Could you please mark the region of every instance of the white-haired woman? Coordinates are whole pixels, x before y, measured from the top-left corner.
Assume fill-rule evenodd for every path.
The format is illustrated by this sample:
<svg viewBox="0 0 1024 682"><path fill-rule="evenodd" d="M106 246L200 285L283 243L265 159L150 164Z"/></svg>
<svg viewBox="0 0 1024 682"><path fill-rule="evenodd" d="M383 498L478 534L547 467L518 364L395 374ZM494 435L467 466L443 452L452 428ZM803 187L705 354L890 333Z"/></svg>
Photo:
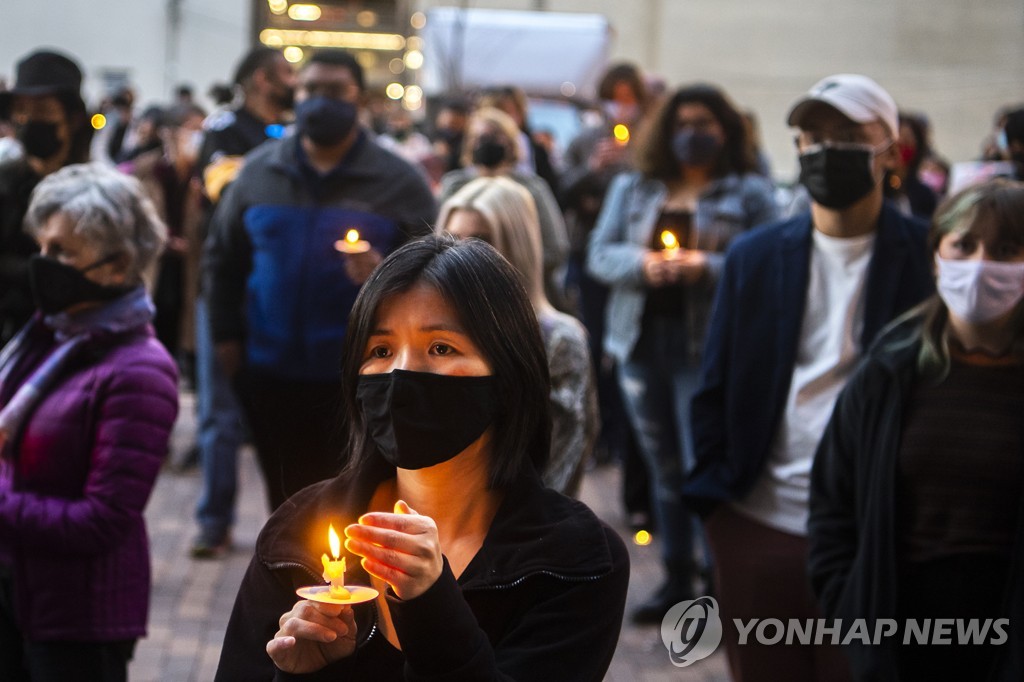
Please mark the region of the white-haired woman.
<svg viewBox="0 0 1024 682"><path fill-rule="evenodd" d="M37 313L0 354L0 609L0 680L124 680L136 639L145 634L150 586L148 541L142 514L164 456L177 409L176 366L155 337L150 323L155 309L142 282L161 251L167 231L137 181L104 165L71 165L46 177L34 190L24 225L41 247L29 266Z"/></svg>
<svg viewBox="0 0 1024 682"><path fill-rule="evenodd" d="M554 309L544 291L540 229L533 199L523 187L508 178L493 177L475 179L457 192L442 205L436 230L462 238L479 238L493 245L518 271L538 318L545 345L551 379L550 401L552 412L551 456L543 475L544 482L551 488L570 495L577 493L585 462L593 448L598 428L596 390L592 375L586 331L576 319Z"/></svg>

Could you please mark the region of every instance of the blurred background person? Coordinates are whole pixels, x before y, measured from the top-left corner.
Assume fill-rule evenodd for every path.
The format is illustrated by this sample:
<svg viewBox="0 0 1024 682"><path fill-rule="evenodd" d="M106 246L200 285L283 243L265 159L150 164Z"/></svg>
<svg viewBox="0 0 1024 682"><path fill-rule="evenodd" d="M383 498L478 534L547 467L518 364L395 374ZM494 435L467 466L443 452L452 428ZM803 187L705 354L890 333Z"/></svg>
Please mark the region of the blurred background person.
<svg viewBox="0 0 1024 682"><path fill-rule="evenodd" d="M590 240L587 265L591 275L611 288L603 349L615 358L628 414L646 464L666 580L633 614L634 621L659 623L670 606L694 596L693 582L697 575L694 536L697 521L681 501L684 473L693 463L689 413L690 399L698 387L698 371L711 303L722 267L724 251L734 237L776 216L772 183L757 173L743 118L719 89L709 85L694 85L677 89L654 114L636 152L637 171L622 174L614 180Z"/></svg>
<svg viewBox="0 0 1024 682"><path fill-rule="evenodd" d="M118 154L110 158L116 163L130 162L141 156L154 152L162 153L164 140L164 130L166 123L166 108L159 105L150 105L144 109L138 117L134 119L123 139Z"/></svg>
<svg viewBox="0 0 1024 682"><path fill-rule="evenodd" d="M888 175L885 186L887 199L895 202L903 213L925 219L930 219L938 203L938 197L934 191L920 180L919 175L922 161L931 155L928 139L927 124L923 117L905 112L899 112L899 133L897 141L897 150L899 154L899 161Z"/></svg>
<svg viewBox="0 0 1024 682"><path fill-rule="evenodd" d="M29 259L38 249L36 244L21 228L32 190L46 176L67 165L88 160L93 130L81 94L82 72L77 63L66 55L41 49L28 55L17 64L15 82L11 89L0 93L0 119L10 119L23 152L21 157L0 166L0 343L6 343L27 321L34 309L28 278Z"/></svg>
<svg viewBox="0 0 1024 682"><path fill-rule="evenodd" d="M42 247L29 266L37 314L0 354L0 505L0 680L125 680L136 639L145 636L150 592L150 556L143 512L166 453L178 406L175 363L154 336L151 321L155 310L143 282L163 247L165 228L138 182L102 164L68 166L47 176L35 189L26 219L26 230Z"/></svg>
<svg viewBox="0 0 1024 682"><path fill-rule="evenodd" d="M1014 164L1015 170L1015 177L1019 180L1024 179L1024 108L1016 108L1006 113L1003 119L1001 129L997 136L997 147L1000 160L1008 161Z"/></svg>
<svg viewBox="0 0 1024 682"><path fill-rule="evenodd" d="M756 639L742 640L737 623L768 613L802 622L822 617L807 576L807 523L810 474L818 445L839 392L887 323L934 292L925 242L926 226L883 199L885 176L897 162L898 110L894 100L877 82L861 74L836 74L819 80L792 107L786 121L795 128L801 180L812 200L809 212L760 227L734 240L726 255L706 335L700 387L691 402L692 434L696 465L687 475L683 500L702 515L711 552L728 664L737 680L775 682L782 670L787 680L839 682L849 678L849 664L839 646L824 642L816 647L772 646Z"/></svg>
<svg viewBox="0 0 1024 682"><path fill-rule="evenodd" d="M202 127L206 112L196 105L177 105L162 111L156 124L161 145L118 165L118 169L139 179L168 229L168 238L165 250L159 261L153 295L156 312L154 323L157 337L183 369L186 378L191 382L194 353L194 328L191 320L194 316L195 286L188 286L189 282L198 279L198 250L199 188L194 179L202 138Z"/></svg>
<svg viewBox="0 0 1024 682"><path fill-rule="evenodd" d="M516 142L519 149L517 170L527 174L535 174L546 182L551 193L557 197L559 193L559 178L546 147L533 137L528 118L529 101L523 89L513 85L506 85L485 90L481 95L477 107L494 107L508 114L515 123L518 130Z"/></svg>
<svg viewBox="0 0 1024 682"><path fill-rule="evenodd" d="M568 248L568 242L563 216L555 198L547 184L537 175L519 170L519 147L517 143L519 131L513 119L502 111L493 107L480 107L470 115L463 147L463 167L442 176L439 199L442 203L469 182L478 177L506 176L525 187L530 193L537 209L541 227L545 293L549 301L557 307L564 301L564 271Z"/></svg>
<svg viewBox="0 0 1024 682"><path fill-rule="evenodd" d="M202 489L195 512L198 530L190 548L191 556L201 559L219 559L230 549L237 497L237 453L244 439L243 414L233 387L216 357L209 318L208 293L202 286L201 276L194 282L198 290L195 306L197 457L202 470ZM280 51L260 45L242 56L235 68L233 81L239 100L234 108L216 113L207 120L195 174L202 182L205 195L197 240L201 243L206 240L213 211L227 185L233 181L243 164L244 155L281 133L292 112L296 79L293 68Z"/></svg>
<svg viewBox="0 0 1024 682"><path fill-rule="evenodd" d="M462 167L463 142L470 112L470 107L460 98L450 97L443 100L438 109L434 121L433 143L435 147L435 151L444 161L445 173Z"/></svg>
<svg viewBox="0 0 1024 682"><path fill-rule="evenodd" d="M420 169L428 179L432 188L436 188L445 172L445 162L436 152L434 146L426 135L419 131L410 113L400 106L393 104L388 114L385 130L375 138L376 143L394 153Z"/></svg>
<svg viewBox="0 0 1024 682"><path fill-rule="evenodd" d="M473 180L447 200L441 207L436 231L449 233L460 239L477 238L489 243L511 263L519 274L538 318L546 352L551 380L550 401L552 420L551 455L542 473L545 485L567 495L576 495L594 444L598 427L597 399L590 360L586 331L576 319L555 309L546 298L543 287L540 228L533 200L525 188L508 178L494 177Z"/></svg>
<svg viewBox="0 0 1024 682"><path fill-rule="evenodd" d="M817 453L812 476L809 523L810 575L826 618L841 618L845 628L855 619L866 619L870 630L878 619L891 618L905 628L910 619L955 619L961 621L1009 618L1008 643L992 645L992 632L982 644L954 647L896 644L900 638L885 638L878 647L854 643L844 647L858 679L942 680L1012 680L1024 678L1024 632L1013 625L1024 620L1020 573L1022 520L1020 511L1024 488L1024 433L1021 429L1024 395L1024 184L999 179L969 188L939 206L927 240L934 264L937 293L890 325L840 396Z"/></svg>
<svg viewBox="0 0 1024 682"><path fill-rule="evenodd" d="M582 321L587 331L598 389L599 405L602 421L596 451L597 460L622 462L622 498L629 521L634 530L651 529L649 482L624 407L613 358L603 352L608 287L588 274L584 266L587 242L596 222L612 179L631 168L631 154L639 127L653 101L639 68L629 63L616 63L605 72L598 85L600 111L594 111L593 123L584 128L571 142L564 157L565 169L561 177L561 202L564 209L570 247L567 265L566 290L569 305ZM617 139L614 134L615 125L623 125L624 139Z"/></svg>
<svg viewBox="0 0 1024 682"><path fill-rule="evenodd" d="M399 157L375 144L359 122L365 90L364 69L352 54L342 49L316 50L300 69L296 94L296 124L291 135L267 143L246 157L244 166L218 204L204 254L211 329L218 359L226 375L233 379L249 425L266 486L269 508L276 509L297 490L336 474L341 466L341 433L336 420L341 395L339 358L346 332L349 312L363 283L383 257L408 240L428 232L436 219L437 205L421 173ZM354 253L339 252L336 244L355 229L366 248Z"/></svg>

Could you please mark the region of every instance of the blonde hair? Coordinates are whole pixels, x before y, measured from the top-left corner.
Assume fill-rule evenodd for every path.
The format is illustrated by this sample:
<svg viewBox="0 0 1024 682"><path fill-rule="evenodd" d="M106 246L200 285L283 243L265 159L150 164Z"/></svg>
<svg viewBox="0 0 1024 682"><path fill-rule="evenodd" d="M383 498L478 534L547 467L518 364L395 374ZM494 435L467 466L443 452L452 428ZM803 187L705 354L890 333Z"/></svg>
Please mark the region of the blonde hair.
<svg viewBox="0 0 1024 682"><path fill-rule="evenodd" d="M482 177L469 182L442 204L434 233L440 234L445 232L451 216L458 210L475 211L487 222L492 234L492 245L516 269L536 311L544 310L551 307L544 292L543 283L543 260L539 219L535 203L529 192L519 183L504 177Z"/></svg>
<svg viewBox="0 0 1024 682"><path fill-rule="evenodd" d="M480 135L474 129L482 122L497 130L500 134L507 138L509 147L506 162L514 165L520 161L519 138L519 130L514 120L505 112L494 107L485 106L477 109L472 113L467 123L466 136L461 159L464 166L468 167L473 166L473 150Z"/></svg>

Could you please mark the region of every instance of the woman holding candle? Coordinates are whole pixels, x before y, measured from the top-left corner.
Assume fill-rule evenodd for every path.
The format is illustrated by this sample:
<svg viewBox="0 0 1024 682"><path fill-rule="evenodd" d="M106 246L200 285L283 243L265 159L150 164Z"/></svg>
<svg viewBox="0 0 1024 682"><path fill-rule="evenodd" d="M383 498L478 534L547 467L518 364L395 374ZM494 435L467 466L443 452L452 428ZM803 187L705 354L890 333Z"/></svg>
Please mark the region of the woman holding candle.
<svg viewBox="0 0 1024 682"><path fill-rule="evenodd" d="M551 455L541 478L547 486L568 495L575 495L581 482L584 466L593 448L598 428L597 396L591 369L588 339L582 324L573 317L555 310L544 294L540 231L533 201L526 189L506 178L477 178L457 192L442 205L437 225L438 233L447 232L460 239L475 237L492 244L518 272L538 318L546 352L551 383L550 402L552 418Z"/></svg>
<svg viewBox="0 0 1024 682"><path fill-rule="evenodd" d="M701 346L724 251L734 236L776 216L772 184L756 172L744 121L722 92L712 86L696 85L678 89L655 113L638 143L635 171L618 175L611 186L589 243L586 268L594 278L610 287L604 348L616 360L627 411L649 474L655 522L661 544L667 580L633 616L639 622L658 623L671 605L691 597L695 569L693 540L695 523L681 503L683 472L692 462L688 423L690 398L696 388Z"/></svg>
<svg viewBox="0 0 1024 682"><path fill-rule="evenodd" d="M601 680L615 649L628 582L628 556L620 539L583 505L543 487L538 476L549 454L548 371L537 319L514 269L482 241L430 237L406 245L388 257L368 280L353 309L343 357L344 417L349 435L349 465L341 475L298 493L267 522L239 593L223 647L217 680L270 680L277 674L316 674L315 679L404 680L410 676L437 679ZM295 600L294 589L323 581L321 560L330 522L347 522L345 549L362 560L348 563L347 587L370 584L381 592L373 602L354 606Z"/></svg>
<svg viewBox="0 0 1024 682"><path fill-rule="evenodd" d="M809 523L809 573L825 615L849 624L863 618L873 633L879 620L891 619L900 629L874 646L854 638L846 649L857 680L1024 680L1024 581L1020 570L1024 541L1024 429L1024 184L1001 180L969 188L945 201L936 211L928 241L935 261L937 295L893 322L842 391L818 450L812 472ZM952 624L952 646L924 646L908 630L910 619L930 624L938 642L941 618ZM972 619L985 632L968 647L956 634Z"/></svg>
<svg viewBox="0 0 1024 682"><path fill-rule="evenodd" d="M167 451L169 434L178 411L175 362L155 339L151 322L155 309L142 281L158 258L167 231L138 182L104 165L71 165L48 176L35 188L26 217L26 230L39 244L41 253L30 261L29 271L37 313L0 354L0 600L0 680L124 680L136 639L145 635L150 590L149 551L143 511Z"/></svg>

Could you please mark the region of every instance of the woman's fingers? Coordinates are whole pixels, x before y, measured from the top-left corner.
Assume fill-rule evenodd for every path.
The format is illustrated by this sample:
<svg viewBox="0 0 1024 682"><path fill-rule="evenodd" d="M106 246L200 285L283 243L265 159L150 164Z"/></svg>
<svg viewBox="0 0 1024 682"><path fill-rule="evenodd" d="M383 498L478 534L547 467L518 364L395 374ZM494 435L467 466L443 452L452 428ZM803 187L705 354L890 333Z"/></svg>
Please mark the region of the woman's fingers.
<svg viewBox="0 0 1024 682"><path fill-rule="evenodd" d="M278 636L287 636L327 643L350 634L351 619L343 617L346 611L351 612L351 608L333 604L323 604L304 600L297 603L292 610L282 616L279 622Z"/></svg>
<svg viewBox="0 0 1024 682"><path fill-rule="evenodd" d="M430 517L419 514L402 500L394 505L394 513L372 512L361 516L358 523L345 528L346 537L345 546L348 551L362 557L361 564L368 573L390 584L399 597L406 599L420 594L436 581L443 567L443 563L436 525Z"/></svg>

